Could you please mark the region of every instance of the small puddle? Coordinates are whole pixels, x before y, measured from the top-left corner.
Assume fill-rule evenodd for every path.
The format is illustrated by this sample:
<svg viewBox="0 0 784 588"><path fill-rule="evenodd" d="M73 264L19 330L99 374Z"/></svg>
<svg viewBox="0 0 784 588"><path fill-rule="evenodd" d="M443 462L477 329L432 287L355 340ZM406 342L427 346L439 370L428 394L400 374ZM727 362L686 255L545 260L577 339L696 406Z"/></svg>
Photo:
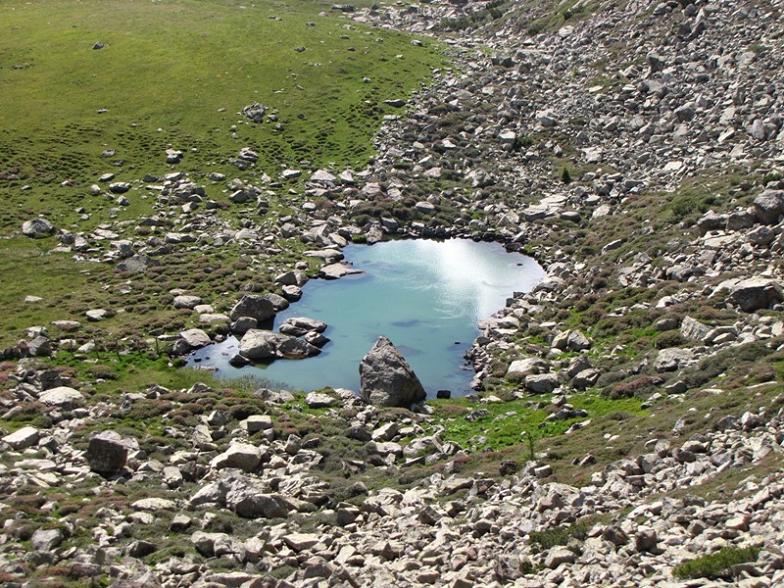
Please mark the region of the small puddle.
<svg viewBox="0 0 784 588"><path fill-rule="evenodd" d="M329 324L325 334L330 340L318 356L303 360L277 360L269 364L234 368L228 361L237 353L238 341L234 337L195 352L189 359L189 366L215 369L216 376L224 378L256 377L289 389L311 390L327 386L359 390L359 363L380 335L388 336L405 357L432 398L438 390L450 390L454 396L469 393L474 372L463 356L480 332L478 323L504 307L506 299L516 292L529 292L544 276L544 271L532 258L518 253L508 253L501 244L455 239L447 241L411 240L384 242L372 246L350 245L344 249L345 259L364 272L335 280L312 280L303 286L303 298L276 316L274 329L289 317L302 316L321 320Z"/></svg>

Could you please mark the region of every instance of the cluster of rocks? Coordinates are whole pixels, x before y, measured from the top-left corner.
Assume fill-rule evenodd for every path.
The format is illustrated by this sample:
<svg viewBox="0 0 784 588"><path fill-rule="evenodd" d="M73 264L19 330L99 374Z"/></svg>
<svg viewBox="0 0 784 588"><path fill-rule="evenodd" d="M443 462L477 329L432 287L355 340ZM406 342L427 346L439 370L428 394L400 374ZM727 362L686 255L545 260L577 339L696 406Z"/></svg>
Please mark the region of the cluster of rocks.
<svg viewBox="0 0 784 588"><path fill-rule="evenodd" d="M784 509L784 478L775 469L763 478L748 476L720 500L680 494L728 473L779 459L784 451L784 416L780 397L765 410L722 419L716 429L688 437L647 438L644 453L607 464L580 487L554 482L547 462L531 461L519 473L500 479L492 476L438 473L406 491L387 487L371 491L360 481L349 484L341 499L318 474L329 453L318 439L279 434L286 413L273 410L295 399L287 392L258 391L271 414L251 414L238 420L216 409L201 416L193 429L172 425L166 433L181 443L153 459L136 439L111 430L91 434L84 450L74 448L79 424L99 418L105 406L84 407L84 395L60 384L52 372L21 368L12 375L17 404L34 399L49 406L51 425L24 427L3 437L3 488L65 489L89 480L101 490L95 496L104 502L92 527L93 544L79 549L64 546L79 520L65 514L54 527L27 530L6 524L4 546L13 535L29 538L32 549L28 563L70 566L72 576L83 581L108 571L117 581L164 586L247 586L350 585L354 586L435 585L454 587L476 585L557 586L565 583L674 585L670 571L681 562L728 547L759 548L759 558L738 571L742 586L775 585L782 580L782 513ZM353 414L343 435L368 446L368 458L359 464L345 459L346 468L387 468L459 457L459 448L423 431L424 417L400 419L346 391L310 393L306 402L313 407ZM149 566L140 562L161 549L169 537L177 538L182 554ZM156 385L143 394L126 395L124 404L173 395L171 391ZM205 385L177 392L182 407L212 392ZM143 495L129 500L106 500L114 491L143 487ZM220 530L223 512L256 523ZM0 550L0 565L7 574L15 569L13 551ZM550 529L566 534L553 546L543 538ZM57 499L42 502L42 513L56 513ZM373 352L390 354L388 341L381 340ZM209 562L221 560L231 569L217 570ZM274 579L272 571L287 570L285 579Z"/></svg>

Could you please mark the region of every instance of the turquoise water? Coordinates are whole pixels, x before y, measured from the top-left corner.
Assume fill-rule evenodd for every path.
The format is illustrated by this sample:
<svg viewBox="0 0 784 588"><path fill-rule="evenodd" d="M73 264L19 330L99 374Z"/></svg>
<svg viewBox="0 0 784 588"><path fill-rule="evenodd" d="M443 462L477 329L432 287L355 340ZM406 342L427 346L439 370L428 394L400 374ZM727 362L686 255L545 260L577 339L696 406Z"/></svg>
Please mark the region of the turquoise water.
<svg viewBox="0 0 784 588"><path fill-rule="evenodd" d="M380 334L389 337L407 359L432 398L439 389L446 389L457 395L467 394L474 372L463 356L479 333L478 322L504 307L506 299L516 291L530 291L544 276L544 272L534 260L524 255L506 252L500 244L455 239L447 241L413 240L386 242L370 246L352 245L344 249L345 258L364 273L335 280L311 280L303 287L303 298L276 316L275 328L288 317L303 316L323 320L329 325L325 335L331 339L319 356L303 360L278 360L269 364L234 368L227 363L237 350L237 340L231 336L226 342L201 349L190 358L201 367L217 368L216 376L233 378L253 375L289 389L310 390L326 386L359 390L359 363Z"/></svg>

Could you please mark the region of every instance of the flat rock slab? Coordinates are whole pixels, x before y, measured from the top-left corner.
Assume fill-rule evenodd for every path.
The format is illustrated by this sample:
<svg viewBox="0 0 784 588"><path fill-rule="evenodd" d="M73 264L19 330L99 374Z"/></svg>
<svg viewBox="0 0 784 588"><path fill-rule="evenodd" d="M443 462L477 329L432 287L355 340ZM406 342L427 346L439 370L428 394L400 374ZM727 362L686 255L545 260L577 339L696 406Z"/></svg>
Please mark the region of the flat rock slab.
<svg viewBox="0 0 784 588"><path fill-rule="evenodd" d="M63 409L69 409L78 407L84 402L84 396L78 391L69 387L61 386L43 392L39 397L39 401L47 405Z"/></svg>
<svg viewBox="0 0 784 588"><path fill-rule="evenodd" d="M9 445L12 449L23 449L35 445L40 440L40 431L34 427L29 426L25 426L10 434L3 437L2 441Z"/></svg>
<svg viewBox="0 0 784 588"><path fill-rule="evenodd" d="M339 262L322 267L319 273L320 277L327 279L338 279L348 275L364 273L362 271L357 269L352 266L345 263Z"/></svg>

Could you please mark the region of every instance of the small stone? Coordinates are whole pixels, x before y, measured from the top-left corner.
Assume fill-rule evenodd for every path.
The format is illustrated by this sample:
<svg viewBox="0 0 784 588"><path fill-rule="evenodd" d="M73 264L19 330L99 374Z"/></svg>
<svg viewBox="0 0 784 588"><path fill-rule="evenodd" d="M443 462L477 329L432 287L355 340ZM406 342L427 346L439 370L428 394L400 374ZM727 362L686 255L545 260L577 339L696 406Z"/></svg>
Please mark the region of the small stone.
<svg viewBox="0 0 784 588"><path fill-rule="evenodd" d="M324 408L334 406L339 403L339 399L329 394L315 391L310 393L306 396L305 403L311 408Z"/></svg>
<svg viewBox="0 0 784 588"><path fill-rule="evenodd" d="M545 565L547 568L554 569L560 565L566 563L574 563L576 560L576 554L566 547L558 546L550 549L545 558Z"/></svg>

